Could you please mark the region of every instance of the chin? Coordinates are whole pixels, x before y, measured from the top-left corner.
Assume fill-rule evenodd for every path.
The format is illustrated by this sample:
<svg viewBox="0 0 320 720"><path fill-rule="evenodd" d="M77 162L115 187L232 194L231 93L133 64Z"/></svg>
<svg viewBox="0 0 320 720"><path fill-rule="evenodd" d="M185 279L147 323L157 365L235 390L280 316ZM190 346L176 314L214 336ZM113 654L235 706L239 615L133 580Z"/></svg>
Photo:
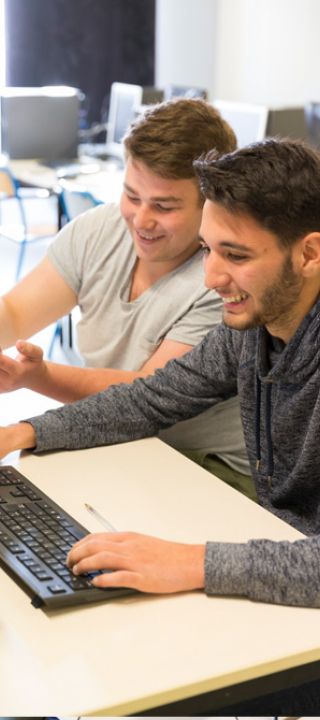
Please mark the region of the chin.
<svg viewBox="0 0 320 720"><path fill-rule="evenodd" d="M223 323L229 328L241 331L249 329L256 327L261 324L258 318L245 318L238 316L227 315L223 317Z"/></svg>

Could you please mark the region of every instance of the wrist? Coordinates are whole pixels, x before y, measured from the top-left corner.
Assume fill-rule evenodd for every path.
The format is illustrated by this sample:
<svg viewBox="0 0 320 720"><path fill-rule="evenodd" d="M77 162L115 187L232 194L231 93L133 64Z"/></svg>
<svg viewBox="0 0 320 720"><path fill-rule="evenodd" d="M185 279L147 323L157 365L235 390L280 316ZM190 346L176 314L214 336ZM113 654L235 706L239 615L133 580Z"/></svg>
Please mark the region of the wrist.
<svg viewBox="0 0 320 720"><path fill-rule="evenodd" d="M7 426L8 437L8 441L10 446L10 451L16 450L31 449L36 446L36 435L35 431L33 427L30 423L22 422Z"/></svg>
<svg viewBox="0 0 320 720"><path fill-rule="evenodd" d="M194 563L193 567L194 577L194 583L195 589L203 589L205 585L205 545L195 545L194 548Z"/></svg>
<svg viewBox="0 0 320 720"><path fill-rule="evenodd" d="M43 360L41 363L36 363L30 370L24 381L24 387L37 392L41 392L45 393L46 385L48 382L49 375L49 371L47 366L47 362Z"/></svg>

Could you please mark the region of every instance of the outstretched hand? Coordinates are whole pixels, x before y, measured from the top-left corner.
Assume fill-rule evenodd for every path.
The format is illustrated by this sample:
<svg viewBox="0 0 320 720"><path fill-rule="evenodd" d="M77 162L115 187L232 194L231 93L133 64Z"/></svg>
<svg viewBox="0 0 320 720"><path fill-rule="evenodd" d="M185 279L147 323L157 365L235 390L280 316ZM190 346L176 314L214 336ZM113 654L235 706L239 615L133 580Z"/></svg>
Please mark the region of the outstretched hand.
<svg viewBox="0 0 320 720"><path fill-rule="evenodd" d="M121 532L117 533L103 533L89 534L74 545L67 557L67 565L77 575L96 570L114 570L93 577L92 584L97 587L127 587L150 593L171 593L204 588L204 563L205 545L191 545L166 541L148 536L130 532Z"/></svg>
<svg viewBox="0 0 320 720"><path fill-rule="evenodd" d="M27 387L31 389L35 378L39 379L40 373L45 373L45 363L43 360L43 351L40 347L24 340L17 340L16 347L18 351L18 355L14 359L0 352L0 392L8 392L16 390L23 387Z"/></svg>

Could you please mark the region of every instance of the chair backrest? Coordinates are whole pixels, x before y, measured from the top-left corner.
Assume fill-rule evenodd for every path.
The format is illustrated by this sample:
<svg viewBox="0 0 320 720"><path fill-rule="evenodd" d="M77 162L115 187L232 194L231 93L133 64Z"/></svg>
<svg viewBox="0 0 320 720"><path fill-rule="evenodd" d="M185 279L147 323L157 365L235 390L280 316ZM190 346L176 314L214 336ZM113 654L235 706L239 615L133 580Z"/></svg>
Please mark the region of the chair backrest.
<svg viewBox="0 0 320 720"><path fill-rule="evenodd" d="M0 195L1 209L0 215L1 223L5 222L3 208L8 199L10 203L14 200L19 216L19 221L23 226L26 232L26 218L19 191L19 183L12 174L8 165L7 162L6 156L0 154Z"/></svg>
<svg viewBox="0 0 320 720"><path fill-rule="evenodd" d="M62 187L60 199L63 214L68 222L70 221L82 213L98 205L102 204L102 202L96 198L89 191L71 187L63 184Z"/></svg>
<svg viewBox="0 0 320 720"><path fill-rule="evenodd" d="M16 197L17 195L17 187L13 177L10 172L8 167L0 167L0 195L7 198Z"/></svg>

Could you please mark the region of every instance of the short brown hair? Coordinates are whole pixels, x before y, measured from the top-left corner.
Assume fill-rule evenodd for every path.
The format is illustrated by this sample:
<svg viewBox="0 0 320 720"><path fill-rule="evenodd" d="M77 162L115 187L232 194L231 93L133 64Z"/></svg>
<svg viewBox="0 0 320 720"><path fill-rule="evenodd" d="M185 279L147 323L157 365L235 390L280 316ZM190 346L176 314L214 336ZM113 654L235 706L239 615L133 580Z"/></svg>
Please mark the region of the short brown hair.
<svg viewBox="0 0 320 720"><path fill-rule="evenodd" d="M201 99L178 98L147 108L145 112L132 123L123 140L126 155L142 162L157 174L165 178L178 179L196 178L193 162L201 154L214 148L220 154L230 152L236 148L236 138L234 132L216 109L207 102Z"/></svg>
<svg viewBox="0 0 320 720"><path fill-rule="evenodd" d="M277 238L280 246L287 248L295 244L297 240L312 232L320 232L320 152L297 140L272 138L259 143L253 144L221 157L216 152L210 152L195 161L194 166L204 198L223 206L229 212L235 214L249 215L264 228L272 232Z"/></svg>

